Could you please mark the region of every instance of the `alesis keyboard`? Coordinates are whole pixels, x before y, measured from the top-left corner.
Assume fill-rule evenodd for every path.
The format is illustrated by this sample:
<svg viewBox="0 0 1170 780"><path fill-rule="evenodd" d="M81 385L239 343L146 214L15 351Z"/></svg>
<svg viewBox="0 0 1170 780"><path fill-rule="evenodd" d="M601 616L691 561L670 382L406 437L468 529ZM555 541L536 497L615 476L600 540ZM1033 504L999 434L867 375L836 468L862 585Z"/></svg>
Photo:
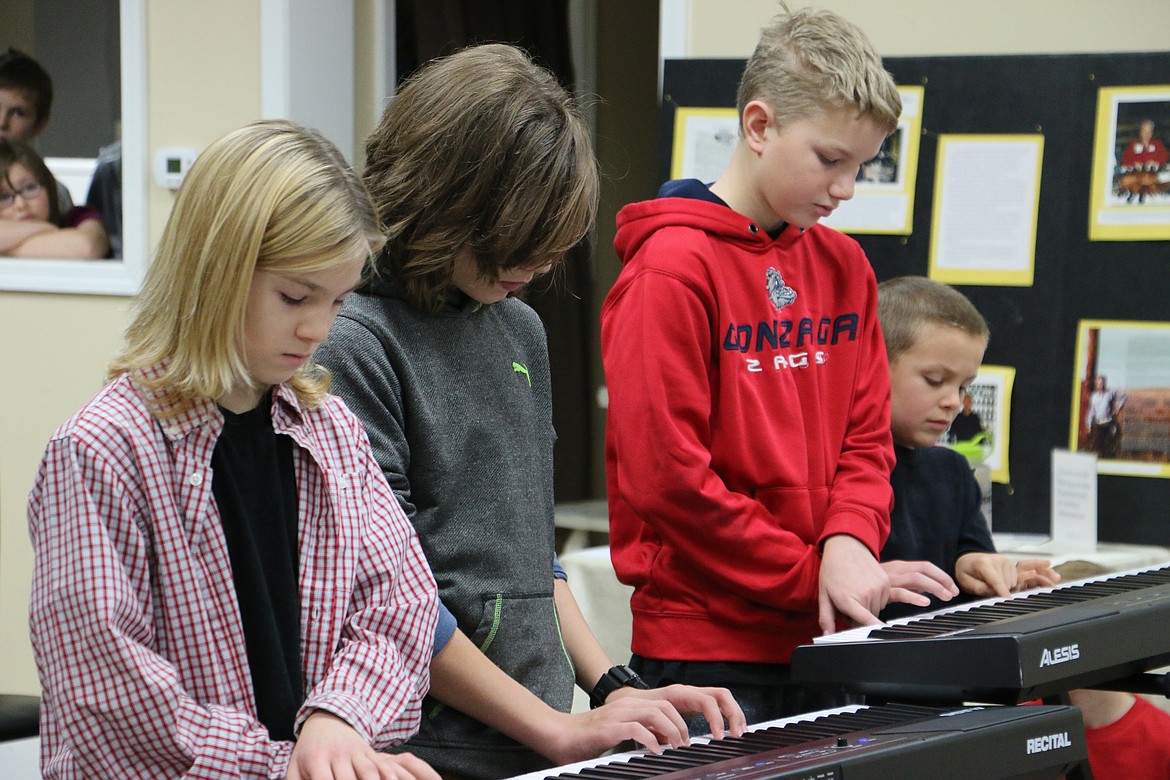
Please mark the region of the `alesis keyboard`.
<svg viewBox="0 0 1170 780"><path fill-rule="evenodd" d="M1061 695L1074 688L1089 687L1134 677L1170 663L1170 567L1135 570L948 608L917 617L899 619L881 627L865 627L817 638L813 644L795 648L791 663L793 679L807 683L843 684L847 689L880 699L1013 703Z"/></svg>
<svg viewBox="0 0 1170 780"><path fill-rule="evenodd" d="M633 751L523 776L521 780L641 780L648 777L666 780L854 780L943 777L953 780L1041 779L1062 777L1087 759L1080 711L1064 706L938 708L906 704L842 708L753 726L748 734L666 750L660 755Z"/></svg>

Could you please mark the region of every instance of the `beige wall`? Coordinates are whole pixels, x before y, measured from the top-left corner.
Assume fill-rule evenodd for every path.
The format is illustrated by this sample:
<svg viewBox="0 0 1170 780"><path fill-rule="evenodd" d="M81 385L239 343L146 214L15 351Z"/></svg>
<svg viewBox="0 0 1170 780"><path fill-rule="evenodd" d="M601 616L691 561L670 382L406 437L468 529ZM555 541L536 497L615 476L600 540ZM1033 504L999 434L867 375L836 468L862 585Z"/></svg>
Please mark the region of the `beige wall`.
<svg viewBox="0 0 1170 780"><path fill-rule="evenodd" d="M105 365L119 345L129 318L128 298L0 293L0 362L8 378L0 384L0 659L0 693L36 693L38 688L27 636L28 583L31 575L31 555L25 524L25 502L43 448L52 431L101 386ZM148 142L151 150L163 146L187 146L199 149L225 131L260 116L259 0L147 0ZM151 245L157 240L173 199L171 192L151 184L147 200Z"/></svg>
<svg viewBox="0 0 1170 780"><path fill-rule="evenodd" d="M830 8L863 27L884 56L897 56L1136 51L1165 51L1170 44L1170 3L1142 0L983 0L979 2L956 2L945 0L788 0L792 9L806 5ZM754 47L758 31L779 8L777 0L685 0L689 19L688 55L695 58L746 57Z"/></svg>

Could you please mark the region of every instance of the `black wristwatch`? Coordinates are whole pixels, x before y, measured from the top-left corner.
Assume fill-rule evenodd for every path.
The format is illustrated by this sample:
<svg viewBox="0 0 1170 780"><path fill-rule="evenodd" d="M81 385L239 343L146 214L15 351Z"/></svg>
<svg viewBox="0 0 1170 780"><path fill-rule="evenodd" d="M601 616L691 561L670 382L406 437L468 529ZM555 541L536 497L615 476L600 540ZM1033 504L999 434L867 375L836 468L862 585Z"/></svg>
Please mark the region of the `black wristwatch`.
<svg viewBox="0 0 1170 780"><path fill-rule="evenodd" d="M603 705L610 694L621 687L630 687L638 689L648 689L649 687L632 669L624 665L617 665L608 670L599 680L590 694L590 708L594 709Z"/></svg>

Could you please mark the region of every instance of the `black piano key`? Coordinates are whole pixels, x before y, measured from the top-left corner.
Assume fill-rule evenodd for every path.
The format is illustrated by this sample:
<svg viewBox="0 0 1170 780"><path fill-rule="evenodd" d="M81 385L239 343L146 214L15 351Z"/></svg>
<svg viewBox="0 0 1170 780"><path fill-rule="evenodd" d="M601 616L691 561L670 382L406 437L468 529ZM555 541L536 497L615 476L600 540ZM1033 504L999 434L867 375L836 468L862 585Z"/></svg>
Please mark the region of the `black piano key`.
<svg viewBox="0 0 1170 780"><path fill-rule="evenodd" d="M691 745L680 748L671 749L658 756L648 754L634 759L640 767L644 761L647 765L658 767L663 766L688 767L699 766L723 760L730 757L726 754L700 750L703 745Z"/></svg>
<svg viewBox="0 0 1170 780"><path fill-rule="evenodd" d="M807 733L817 734L824 737L837 735L853 729L847 728L837 722L818 723L817 721L813 721L807 724Z"/></svg>
<svg viewBox="0 0 1170 780"><path fill-rule="evenodd" d="M934 708L916 704L894 702L879 708L872 709L873 714L882 715L888 718L885 723L892 724L920 718L926 718L946 712L944 708ZM872 710L866 710L867 716Z"/></svg>
<svg viewBox="0 0 1170 780"><path fill-rule="evenodd" d="M649 777L664 773L651 771L631 773L625 764L605 764L582 770L578 773L580 777L595 780L641 780L641 778Z"/></svg>
<svg viewBox="0 0 1170 780"><path fill-rule="evenodd" d="M740 737L730 738L742 742L756 744L767 744L774 738L774 734L783 732L775 726L770 728L762 729L747 732Z"/></svg>
<svg viewBox="0 0 1170 780"><path fill-rule="evenodd" d="M998 616L1008 617L1020 614L1021 610L1012 607L1010 601L1002 605L988 605L980 608L977 614L980 616L987 616L988 622L993 621Z"/></svg>
<svg viewBox="0 0 1170 780"><path fill-rule="evenodd" d="M1069 603L1070 599L1069 595L1062 593L1054 592L1030 595L1016 600L1018 604L1035 611L1039 611L1052 606L1057 606Z"/></svg>
<svg viewBox="0 0 1170 780"><path fill-rule="evenodd" d="M746 754L735 755L717 751L698 750L704 746L698 744L670 751L667 755L669 759L684 762L691 766L698 766L741 757ZM656 762L659 757L653 757Z"/></svg>
<svg viewBox="0 0 1170 780"><path fill-rule="evenodd" d="M939 629L958 629L969 628L975 622L976 616L968 616L959 614L936 618L931 621L931 625Z"/></svg>
<svg viewBox="0 0 1170 780"><path fill-rule="evenodd" d="M720 741L721 747L731 755L738 756L749 754L755 751L758 748L753 743L743 741L740 739L728 737Z"/></svg>
<svg viewBox="0 0 1170 780"><path fill-rule="evenodd" d="M801 739L794 737L794 731L788 730L788 727L773 727L765 730L758 731L751 734L751 739L766 747L772 748L783 747L798 743Z"/></svg>
<svg viewBox="0 0 1170 780"><path fill-rule="evenodd" d="M886 639L902 639L934 636L941 632L919 622L878 628L870 632L869 636L873 638Z"/></svg>
<svg viewBox="0 0 1170 780"><path fill-rule="evenodd" d="M712 763L717 760L707 755L698 754L693 751L693 745L681 748L669 749L660 755L646 754L632 759L628 762L631 768L641 771L651 771L658 774L701 766Z"/></svg>
<svg viewBox="0 0 1170 780"><path fill-rule="evenodd" d="M1073 586L1081 592L1093 596L1102 596L1111 595L1115 593L1129 592L1135 589L1124 583L1101 582L1097 583Z"/></svg>
<svg viewBox="0 0 1170 780"><path fill-rule="evenodd" d="M838 729L828 726L822 726L811 722L796 724L792 731L792 736L804 740L814 740L837 735L842 732Z"/></svg>
<svg viewBox="0 0 1170 780"><path fill-rule="evenodd" d="M772 744L767 735L760 732L750 732L738 737L727 737L722 741L724 745L731 744L746 754L768 747Z"/></svg>
<svg viewBox="0 0 1170 780"><path fill-rule="evenodd" d="M724 746L719 741L715 741L705 744L692 745L685 748L688 752L692 752L696 755L708 758L712 761L722 760L724 758L733 757L743 754L738 752L731 746Z"/></svg>
<svg viewBox="0 0 1170 780"><path fill-rule="evenodd" d="M858 713L840 713L832 716L823 717L797 724L789 724L783 727L775 727L747 733L737 739L751 742L755 744L777 744L781 741L790 739L798 732L797 725L806 727L798 730L801 734L822 733L828 737L865 727L870 723L876 722L874 718L862 719Z"/></svg>
<svg viewBox="0 0 1170 780"><path fill-rule="evenodd" d="M903 703L892 702L879 708L875 707L867 708L858 712L859 719L865 728L871 728L895 724L910 720L923 719L941 714L948 711L946 708L941 708Z"/></svg>
<svg viewBox="0 0 1170 780"><path fill-rule="evenodd" d="M869 635L871 638L892 640L899 639L909 639L929 636L929 633L921 629L916 629L910 626L890 626L892 627L881 628L873 630Z"/></svg>
<svg viewBox="0 0 1170 780"><path fill-rule="evenodd" d="M648 755L632 759L629 763L633 768L652 771L656 774L662 774L668 771L674 771L678 769L685 769L712 763L698 756L685 753L683 749L674 749L657 756Z"/></svg>

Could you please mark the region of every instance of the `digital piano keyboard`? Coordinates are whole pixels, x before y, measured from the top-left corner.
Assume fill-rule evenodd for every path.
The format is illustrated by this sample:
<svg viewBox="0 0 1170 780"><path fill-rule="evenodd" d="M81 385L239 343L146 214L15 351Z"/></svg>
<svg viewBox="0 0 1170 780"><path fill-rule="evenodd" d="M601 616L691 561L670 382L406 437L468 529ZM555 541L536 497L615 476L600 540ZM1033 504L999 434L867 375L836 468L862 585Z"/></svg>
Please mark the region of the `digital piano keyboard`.
<svg viewBox="0 0 1170 780"><path fill-rule="evenodd" d="M794 681L833 684L879 699L1014 703L1064 694L1071 689L1104 684L1136 676L1170 663L1170 567L1134 570L1016 594L1008 598L989 599L895 621L881 627L865 627L817 638L813 644L796 648L790 664Z"/></svg>
<svg viewBox="0 0 1170 780"><path fill-rule="evenodd" d="M651 777L666 780L856 780L946 777L952 780L1042 779L1063 777L1087 757L1080 711L1068 706L989 707L943 708L904 704L878 706L855 706L760 724L741 737L696 741L686 747L665 750L660 756L642 752L624 753L522 776L522 780L640 780Z"/></svg>

